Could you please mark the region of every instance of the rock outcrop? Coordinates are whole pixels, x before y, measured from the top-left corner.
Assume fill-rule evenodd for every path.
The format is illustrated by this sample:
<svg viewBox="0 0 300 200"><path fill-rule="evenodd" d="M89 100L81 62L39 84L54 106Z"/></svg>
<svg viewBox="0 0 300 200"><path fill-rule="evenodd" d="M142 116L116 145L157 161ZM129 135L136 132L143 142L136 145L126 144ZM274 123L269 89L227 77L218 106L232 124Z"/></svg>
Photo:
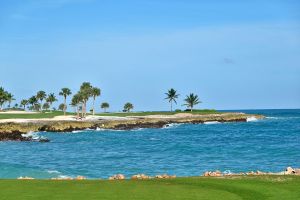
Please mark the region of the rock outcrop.
<svg viewBox="0 0 300 200"><path fill-rule="evenodd" d="M122 174L118 174L114 175L110 177L109 176L109 180L124 180L127 178Z"/></svg>
<svg viewBox="0 0 300 200"><path fill-rule="evenodd" d="M76 130L95 129L99 128L104 129L125 130L129 130L141 128L164 128L167 124L178 123L187 123L196 124L214 121L221 122L246 122L249 117L254 117L259 119L264 117L260 115L251 115L240 113L223 113L221 114L193 115L182 117L181 116L176 118L172 117L168 118L168 117L157 118L141 117L138 118L134 117L128 117L122 120L118 119L101 120L87 121L54 121L37 120L33 122L17 122L19 123L12 122L0 123L0 141L12 140L17 141L31 141L31 138L25 138L21 135L30 132L38 132L42 131L53 132L71 132ZM41 140L41 142L47 142L47 140Z"/></svg>

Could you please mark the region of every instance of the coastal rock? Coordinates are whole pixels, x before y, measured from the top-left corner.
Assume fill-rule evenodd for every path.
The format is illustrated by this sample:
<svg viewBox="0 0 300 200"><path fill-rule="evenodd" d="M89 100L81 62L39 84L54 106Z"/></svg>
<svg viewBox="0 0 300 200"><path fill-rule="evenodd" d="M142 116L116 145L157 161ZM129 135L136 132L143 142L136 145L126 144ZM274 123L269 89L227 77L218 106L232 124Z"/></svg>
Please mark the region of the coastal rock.
<svg viewBox="0 0 300 200"><path fill-rule="evenodd" d="M74 179L79 180L85 180L87 178L83 176L78 176Z"/></svg>
<svg viewBox="0 0 300 200"><path fill-rule="evenodd" d="M133 180L145 180L153 178L144 174L136 174L138 175L134 175L130 178Z"/></svg>
<svg viewBox="0 0 300 200"><path fill-rule="evenodd" d="M31 180L35 178L24 176L26 177L21 177L23 176L17 178L20 180Z"/></svg>
<svg viewBox="0 0 300 200"><path fill-rule="evenodd" d="M222 171L221 173L218 169L217 171L208 171L203 174L203 176L210 177L218 177L223 176Z"/></svg>
<svg viewBox="0 0 300 200"><path fill-rule="evenodd" d="M155 178L160 179L169 179L176 178L176 175L170 175L165 174L161 175L156 175Z"/></svg>
<svg viewBox="0 0 300 200"><path fill-rule="evenodd" d="M55 178L51 178L51 180L75 180L73 178L69 177L59 177Z"/></svg>
<svg viewBox="0 0 300 200"><path fill-rule="evenodd" d="M122 174L118 174L114 175L110 177L109 176L109 180L125 180L126 177Z"/></svg>

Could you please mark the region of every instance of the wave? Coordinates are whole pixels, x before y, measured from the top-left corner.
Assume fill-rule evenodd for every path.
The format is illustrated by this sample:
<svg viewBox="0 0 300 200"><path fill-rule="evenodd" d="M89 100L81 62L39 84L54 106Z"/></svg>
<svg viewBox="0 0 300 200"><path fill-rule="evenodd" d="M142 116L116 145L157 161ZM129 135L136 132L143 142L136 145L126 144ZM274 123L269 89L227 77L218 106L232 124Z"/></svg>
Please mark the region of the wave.
<svg viewBox="0 0 300 200"><path fill-rule="evenodd" d="M178 123L169 123L171 124L167 124L161 128L165 129L174 128L179 126L182 124Z"/></svg>
<svg viewBox="0 0 300 200"><path fill-rule="evenodd" d="M207 121L209 122L204 122L204 124L209 124L207 125L212 124L220 124L222 122L214 121Z"/></svg>
<svg viewBox="0 0 300 200"><path fill-rule="evenodd" d="M47 170L47 173L52 174L59 174L62 173L56 170Z"/></svg>
<svg viewBox="0 0 300 200"><path fill-rule="evenodd" d="M21 133L22 137L28 138L32 138L30 139L35 140L48 139L43 136L40 136L38 132L29 131L29 132L25 134L22 134Z"/></svg>
<svg viewBox="0 0 300 200"><path fill-rule="evenodd" d="M257 118L252 116L253 117L248 117L247 120L247 122L259 121L258 120Z"/></svg>

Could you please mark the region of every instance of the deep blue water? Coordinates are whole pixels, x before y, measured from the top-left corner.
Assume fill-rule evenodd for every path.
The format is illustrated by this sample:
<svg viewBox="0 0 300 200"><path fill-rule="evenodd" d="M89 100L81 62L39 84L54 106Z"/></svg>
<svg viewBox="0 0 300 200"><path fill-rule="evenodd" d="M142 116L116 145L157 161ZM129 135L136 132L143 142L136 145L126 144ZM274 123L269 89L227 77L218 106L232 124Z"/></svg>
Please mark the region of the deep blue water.
<svg viewBox="0 0 300 200"><path fill-rule="evenodd" d="M23 142L0 142L0 178L15 178L21 176L29 176L37 178L46 178L64 176L73 176L81 175L91 178L104 178L117 173L122 173L128 176L139 173L144 173L150 175L166 173L181 176L199 175L208 170L216 170L236 172L253 170L272 171L282 171L286 166L300 167L300 110L250 110L242 112L263 114L268 117L263 120L239 123L205 124L192 125L184 124L161 129L145 129L129 131L86 131L75 133L38 133L50 139L51 143Z"/></svg>

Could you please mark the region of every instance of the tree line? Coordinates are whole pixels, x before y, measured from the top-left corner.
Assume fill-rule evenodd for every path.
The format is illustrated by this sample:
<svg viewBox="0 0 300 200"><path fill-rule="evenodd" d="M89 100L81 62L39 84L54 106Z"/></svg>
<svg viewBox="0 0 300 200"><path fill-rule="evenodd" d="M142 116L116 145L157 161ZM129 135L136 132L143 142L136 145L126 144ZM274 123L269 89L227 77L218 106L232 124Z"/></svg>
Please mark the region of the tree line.
<svg viewBox="0 0 300 200"><path fill-rule="evenodd" d="M95 104L96 98L101 95L101 89L97 87L92 86L89 82L83 82L80 87L78 91L72 96L70 106L72 106L77 114L77 117L86 117L87 111L87 104L90 99L92 99L92 106L91 111L94 116L95 112ZM54 93L47 94L46 92L41 90L34 95L27 99L22 99L20 104L14 104L14 109L19 107L25 110L27 109L41 112L45 110L49 110L51 112L57 109L52 107L54 102L58 101ZM2 110L7 103L7 108L11 108L11 104L15 99L13 95L7 91L2 87L0 87L0 110ZM187 106L188 110L192 112L195 105L201 103L197 94L191 93L184 98L185 104L182 106ZM59 105L58 109L64 112L64 115L66 115L67 105L67 98L72 95L72 91L68 88L62 88L58 94L58 95L63 97L64 102ZM171 106L171 111L173 111L173 103L177 104L177 100L179 95L175 89L172 88L165 93L167 99ZM123 108L123 112L129 112L135 107L131 102L126 102ZM110 105L106 102L103 102L100 107L106 112Z"/></svg>

